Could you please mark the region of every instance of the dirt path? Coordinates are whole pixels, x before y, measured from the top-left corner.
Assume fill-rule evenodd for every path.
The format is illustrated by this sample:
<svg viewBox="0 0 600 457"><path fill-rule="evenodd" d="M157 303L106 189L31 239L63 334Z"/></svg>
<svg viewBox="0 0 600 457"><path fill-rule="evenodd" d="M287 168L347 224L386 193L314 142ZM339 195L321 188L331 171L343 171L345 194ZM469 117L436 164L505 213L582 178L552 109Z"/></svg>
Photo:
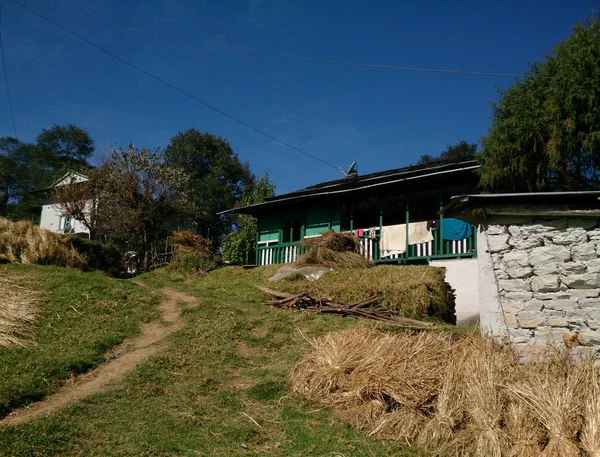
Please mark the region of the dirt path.
<svg viewBox="0 0 600 457"><path fill-rule="evenodd" d="M163 321L170 324L166 326L160 323L150 323L142 325L140 335L134 338L128 339L112 350L106 361L93 370L77 377L70 381L56 393L41 401L16 410L0 421L0 424L17 424L28 421L41 416L47 415L69 403L75 402L94 394L108 390L112 385L121 380L139 364L159 349L161 341L167 336L179 330L183 325L181 318L181 312L177 302L184 301L191 307L198 305L198 299L166 288L158 291L165 296L159 305L159 310ZM143 283L134 280L135 284L146 287Z"/></svg>

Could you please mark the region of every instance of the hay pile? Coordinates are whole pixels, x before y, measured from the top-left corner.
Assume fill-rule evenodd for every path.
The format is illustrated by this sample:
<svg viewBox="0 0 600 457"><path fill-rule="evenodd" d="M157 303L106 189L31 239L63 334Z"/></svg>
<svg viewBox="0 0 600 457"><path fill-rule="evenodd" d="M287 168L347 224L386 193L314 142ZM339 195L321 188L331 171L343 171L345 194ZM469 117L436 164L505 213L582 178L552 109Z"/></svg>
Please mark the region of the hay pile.
<svg viewBox="0 0 600 457"><path fill-rule="evenodd" d="M72 246L68 237L39 228L26 221L13 222L0 217L0 261L15 263L32 264L55 265L69 267L80 267L84 262L82 257Z"/></svg>
<svg viewBox="0 0 600 457"><path fill-rule="evenodd" d="M217 259L210 242L203 236L186 231L177 231L173 233L173 248L174 254L170 265L166 268L185 273L194 277L205 274L216 266Z"/></svg>
<svg viewBox="0 0 600 457"><path fill-rule="evenodd" d="M31 343L38 315L38 303L39 297L15 277L0 271L0 347L23 347Z"/></svg>
<svg viewBox="0 0 600 457"><path fill-rule="evenodd" d="M348 233L338 233L331 230L323 233L317 237L305 239L302 243L303 248L308 251L298 259L297 263L305 265L322 265L334 268L368 268L374 266L373 262L367 259L360 254L360 242L358 238L352 234Z"/></svg>
<svg viewBox="0 0 600 457"><path fill-rule="evenodd" d="M379 334L369 330L354 329L333 333L312 341L312 348L291 373L292 389L316 404L333 409L345 420L377 437L407 442L429 455L488 457L573 457L581 455L600 456L600 384L592 360L576 363L568 357L556 356L527 365L520 365L510 348L477 336L458 338L439 332L397 335Z"/></svg>

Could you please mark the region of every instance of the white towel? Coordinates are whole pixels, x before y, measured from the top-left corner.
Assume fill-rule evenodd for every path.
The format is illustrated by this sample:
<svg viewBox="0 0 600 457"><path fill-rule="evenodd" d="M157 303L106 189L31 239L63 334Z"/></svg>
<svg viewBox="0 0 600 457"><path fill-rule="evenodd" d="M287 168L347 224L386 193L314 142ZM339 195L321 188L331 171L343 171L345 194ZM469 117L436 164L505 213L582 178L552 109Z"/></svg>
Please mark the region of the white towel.
<svg viewBox="0 0 600 457"><path fill-rule="evenodd" d="M427 221L422 222L409 223L409 235L408 233L409 241L409 245L414 245L419 244L426 243L434 239L431 231L427 229Z"/></svg>
<svg viewBox="0 0 600 457"><path fill-rule="evenodd" d="M391 255L404 253L406 250L406 224L397 224L399 225L383 226L381 232L380 249L381 247L382 257L387 257Z"/></svg>

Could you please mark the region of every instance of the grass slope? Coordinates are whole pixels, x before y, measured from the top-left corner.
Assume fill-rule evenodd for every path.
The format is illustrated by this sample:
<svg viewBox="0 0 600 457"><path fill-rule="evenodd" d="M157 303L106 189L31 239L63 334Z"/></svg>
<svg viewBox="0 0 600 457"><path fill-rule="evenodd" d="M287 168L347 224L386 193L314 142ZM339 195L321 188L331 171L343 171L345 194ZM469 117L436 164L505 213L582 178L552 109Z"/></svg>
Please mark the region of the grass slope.
<svg viewBox="0 0 600 457"><path fill-rule="evenodd" d="M138 333L140 323L157 318L156 301L138 287L126 281L113 280L99 273L84 273L78 270L47 266L43 267L32 265L7 265L0 268L0 273L18 277L30 285L42 299L39 304L40 310L37 327L33 331L34 343L22 348L0 348L0 417L5 416L13 409L41 399L48 394L57 390L63 382L71 376L87 371L104 360L104 353L127 337ZM11 297L0 297L1 301Z"/></svg>
<svg viewBox="0 0 600 457"><path fill-rule="evenodd" d="M256 456L389 456L408 457L416 454L398 444L374 440L335 419L329 411L317 410L289 391L289 370L309 346L304 337L316 337L329 331L361 326L376 326L376 323L274 309L260 304L264 296L251 285L269 274L268 269L257 269L246 275L238 274L236 268L189 282L172 283L161 271L141 277L154 288L166 285L200 298L199 307L183 309L184 328L170 338L167 347L144 363L114 390L93 397L60 411L52 417L13 427L0 427L0 454L8 456Z"/></svg>

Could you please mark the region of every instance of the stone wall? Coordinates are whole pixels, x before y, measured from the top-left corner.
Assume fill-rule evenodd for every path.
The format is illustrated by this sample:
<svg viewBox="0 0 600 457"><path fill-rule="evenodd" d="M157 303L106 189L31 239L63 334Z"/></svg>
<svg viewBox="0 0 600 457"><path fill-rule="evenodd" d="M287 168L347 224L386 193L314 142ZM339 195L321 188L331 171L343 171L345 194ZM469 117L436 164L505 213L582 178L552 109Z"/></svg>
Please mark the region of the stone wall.
<svg viewBox="0 0 600 457"><path fill-rule="evenodd" d="M486 230L488 247L496 279L504 329L502 333L507 334L514 345L523 354L534 353L546 348L548 343L558 347L570 346L575 353L583 355L600 350L600 231L597 218L575 219L571 217L546 220L498 220L488 225Z"/></svg>

